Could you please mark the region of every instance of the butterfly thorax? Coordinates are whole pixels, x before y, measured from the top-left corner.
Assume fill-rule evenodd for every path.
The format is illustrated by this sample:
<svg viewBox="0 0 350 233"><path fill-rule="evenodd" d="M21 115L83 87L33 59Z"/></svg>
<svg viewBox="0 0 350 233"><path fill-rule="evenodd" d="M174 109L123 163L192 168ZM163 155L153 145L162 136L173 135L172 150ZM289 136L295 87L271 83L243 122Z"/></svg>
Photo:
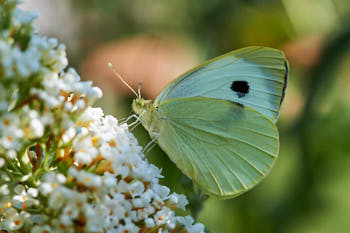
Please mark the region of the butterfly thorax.
<svg viewBox="0 0 350 233"><path fill-rule="evenodd" d="M156 137L160 131L161 125L161 118L157 111L156 112L157 107L155 105L153 100L147 100L140 98L142 99L134 99L132 104L132 108L135 113L140 117L141 115L140 120L142 124L149 133L152 138Z"/></svg>

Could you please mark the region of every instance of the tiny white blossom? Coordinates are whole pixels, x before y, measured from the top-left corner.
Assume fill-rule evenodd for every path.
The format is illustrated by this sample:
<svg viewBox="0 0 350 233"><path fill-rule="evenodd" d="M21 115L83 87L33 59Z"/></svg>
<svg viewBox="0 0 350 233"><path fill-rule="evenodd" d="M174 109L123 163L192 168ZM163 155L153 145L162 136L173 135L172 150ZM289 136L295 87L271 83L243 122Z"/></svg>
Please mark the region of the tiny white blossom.
<svg viewBox="0 0 350 233"><path fill-rule="evenodd" d="M176 221L181 224L182 224L187 228L188 232L199 233L204 233L204 225L200 223L198 223L194 224L194 220L191 216L187 216L183 217L179 216L177 218L176 216Z"/></svg>
<svg viewBox="0 0 350 233"><path fill-rule="evenodd" d="M169 196L169 201L170 201L178 207L176 208L179 208L183 210L185 210L185 208L188 204L188 201L185 195L181 194L174 193Z"/></svg>
<svg viewBox="0 0 350 233"><path fill-rule="evenodd" d="M163 224L170 223L170 218L172 217L173 213L169 208L165 207L162 208L162 209L155 214L153 218L156 224L157 225L161 225Z"/></svg>
<svg viewBox="0 0 350 233"><path fill-rule="evenodd" d="M76 130L74 128L70 128L62 135L62 139L63 143L67 143L73 139L76 135Z"/></svg>
<svg viewBox="0 0 350 233"><path fill-rule="evenodd" d="M2 184L4 185L0 186L0 193L2 196L6 196L10 194L10 191L7 184Z"/></svg>
<svg viewBox="0 0 350 233"><path fill-rule="evenodd" d="M52 228L51 227L47 225L40 226L36 225L38 226L34 226L31 232L34 233L43 233L52 232Z"/></svg>
<svg viewBox="0 0 350 233"><path fill-rule="evenodd" d="M30 126L33 132L33 136L35 137L39 137L43 136L44 130L44 126L40 120L38 119L32 119L30 123Z"/></svg>
<svg viewBox="0 0 350 233"><path fill-rule="evenodd" d="M152 228L155 226L155 223L153 219L151 218L147 218L145 221L147 227Z"/></svg>

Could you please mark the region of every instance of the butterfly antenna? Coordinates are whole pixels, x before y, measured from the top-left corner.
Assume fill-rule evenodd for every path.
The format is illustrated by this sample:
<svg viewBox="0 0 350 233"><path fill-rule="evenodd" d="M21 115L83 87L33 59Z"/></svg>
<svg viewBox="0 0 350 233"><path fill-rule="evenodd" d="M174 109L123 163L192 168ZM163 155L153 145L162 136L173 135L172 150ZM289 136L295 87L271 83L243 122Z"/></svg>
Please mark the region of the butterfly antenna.
<svg viewBox="0 0 350 233"><path fill-rule="evenodd" d="M126 86L135 94L138 99L140 99L141 95L140 97L140 92L139 94L129 85L113 67L111 62L109 62L108 65L109 67L112 71Z"/></svg>
<svg viewBox="0 0 350 233"><path fill-rule="evenodd" d="M141 97L141 92L142 82L140 81L139 83L138 92L139 100Z"/></svg>

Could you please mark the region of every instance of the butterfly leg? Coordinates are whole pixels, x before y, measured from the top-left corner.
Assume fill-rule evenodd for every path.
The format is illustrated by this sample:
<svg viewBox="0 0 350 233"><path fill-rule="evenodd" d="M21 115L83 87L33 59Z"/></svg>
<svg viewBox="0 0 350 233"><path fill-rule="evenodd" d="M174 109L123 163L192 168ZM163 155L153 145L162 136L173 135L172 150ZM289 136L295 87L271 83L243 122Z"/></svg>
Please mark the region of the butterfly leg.
<svg viewBox="0 0 350 233"><path fill-rule="evenodd" d="M138 117L136 114L133 114L131 115L125 119L126 118L123 119L121 123L123 124L128 122L129 120L134 119L136 120Z"/></svg>
<svg viewBox="0 0 350 233"><path fill-rule="evenodd" d="M133 115L128 118L132 117L135 117L136 116L136 120L127 126L129 127L133 126L137 124L139 124L140 120L142 116L145 112L144 110L139 116L135 115L134 113L134 116Z"/></svg>
<svg viewBox="0 0 350 233"><path fill-rule="evenodd" d="M155 141L157 140L158 136L158 135L152 139L143 149L142 151L146 156L156 144Z"/></svg>
<svg viewBox="0 0 350 233"><path fill-rule="evenodd" d="M154 143L147 149L148 150L144 152L145 155L149 155L147 154L153 149L156 144L157 143Z"/></svg>
<svg viewBox="0 0 350 233"><path fill-rule="evenodd" d="M133 131L137 126L141 124L140 120L139 122L136 123L138 124L134 124L132 128L131 127L130 131Z"/></svg>

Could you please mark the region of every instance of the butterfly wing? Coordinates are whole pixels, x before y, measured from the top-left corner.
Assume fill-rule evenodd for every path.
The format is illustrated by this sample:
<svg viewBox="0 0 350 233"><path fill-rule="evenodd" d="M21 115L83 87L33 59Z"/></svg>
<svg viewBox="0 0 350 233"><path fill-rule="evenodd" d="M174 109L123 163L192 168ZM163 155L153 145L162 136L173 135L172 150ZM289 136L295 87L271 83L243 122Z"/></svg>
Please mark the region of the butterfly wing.
<svg viewBox="0 0 350 233"><path fill-rule="evenodd" d="M277 157L279 146L278 132L274 123L259 112L249 107L229 101L200 97L192 97L190 98L182 98L165 101L159 106L158 111L162 123L159 134L158 143L178 167L207 193L222 198L230 198L238 195L250 189L267 175Z"/></svg>
<svg viewBox="0 0 350 233"><path fill-rule="evenodd" d="M156 104L160 104L164 101L177 98L190 97L205 97L228 100L243 104L252 108L260 112L276 123L279 113L281 104L283 100L288 74L288 63L283 53L279 50L270 48L253 46L237 50L231 52L208 61L202 65L191 70L182 75L169 84L160 94L155 101Z"/></svg>

